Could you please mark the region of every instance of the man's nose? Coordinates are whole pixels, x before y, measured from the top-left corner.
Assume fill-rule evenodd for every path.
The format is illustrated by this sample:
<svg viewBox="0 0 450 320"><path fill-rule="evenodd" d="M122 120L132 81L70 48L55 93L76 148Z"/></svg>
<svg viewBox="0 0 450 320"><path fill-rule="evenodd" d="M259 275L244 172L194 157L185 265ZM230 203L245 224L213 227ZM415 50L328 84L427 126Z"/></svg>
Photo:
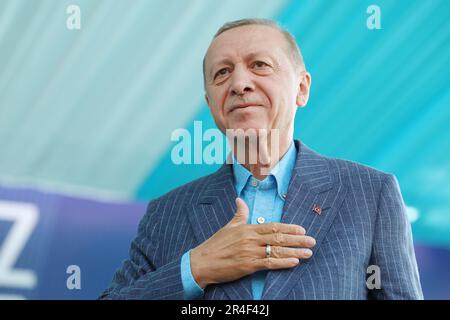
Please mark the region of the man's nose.
<svg viewBox="0 0 450 320"><path fill-rule="evenodd" d="M246 70L244 70L241 68L236 68L231 76L232 77L231 81L230 90L231 95L241 95L254 91L254 86L251 77Z"/></svg>

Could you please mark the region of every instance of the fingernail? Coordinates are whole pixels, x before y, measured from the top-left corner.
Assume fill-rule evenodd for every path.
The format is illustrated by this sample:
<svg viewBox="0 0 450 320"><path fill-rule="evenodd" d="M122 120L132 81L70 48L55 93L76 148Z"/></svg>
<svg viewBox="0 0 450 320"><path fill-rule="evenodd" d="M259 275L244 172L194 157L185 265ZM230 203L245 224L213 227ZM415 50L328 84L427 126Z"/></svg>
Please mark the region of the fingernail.
<svg viewBox="0 0 450 320"><path fill-rule="evenodd" d="M309 249L305 249L304 254L308 257L312 256L312 250Z"/></svg>

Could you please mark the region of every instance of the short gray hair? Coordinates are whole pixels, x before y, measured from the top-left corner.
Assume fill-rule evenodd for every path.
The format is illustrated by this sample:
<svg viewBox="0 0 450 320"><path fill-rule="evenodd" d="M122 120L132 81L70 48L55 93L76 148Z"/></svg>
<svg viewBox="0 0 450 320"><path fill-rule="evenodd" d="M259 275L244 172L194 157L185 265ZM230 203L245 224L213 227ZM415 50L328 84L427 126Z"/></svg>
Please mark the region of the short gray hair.
<svg viewBox="0 0 450 320"><path fill-rule="evenodd" d="M266 19L252 18L247 19L242 19L228 22L221 26L215 34L212 40L216 39L219 35L231 29L243 26L252 25L262 25L271 27L277 30L284 36L286 41L288 45L288 52L294 67L298 70L306 68L305 67L304 61L299 47L293 35L288 31L280 26L279 24L272 20ZM205 73L205 61L206 53L203 59L203 72L204 84L206 84Z"/></svg>

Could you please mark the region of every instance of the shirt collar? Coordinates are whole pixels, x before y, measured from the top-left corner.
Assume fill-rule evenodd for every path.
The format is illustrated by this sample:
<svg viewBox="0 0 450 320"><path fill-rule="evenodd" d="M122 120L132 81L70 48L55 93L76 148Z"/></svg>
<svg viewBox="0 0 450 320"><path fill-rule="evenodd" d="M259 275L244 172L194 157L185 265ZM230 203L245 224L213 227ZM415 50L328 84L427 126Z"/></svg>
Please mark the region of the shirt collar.
<svg viewBox="0 0 450 320"><path fill-rule="evenodd" d="M296 162L297 154L296 148L294 142L291 142L291 144L287 151L278 164L272 169L271 173L275 178L277 182L277 190L279 195L283 200L285 194L287 194L289 183L291 179L293 170Z"/></svg>
<svg viewBox="0 0 450 320"><path fill-rule="evenodd" d="M287 193L287 192L293 169L294 168L297 156L297 150L293 141L287 151L277 165L272 169L270 174L274 177L277 183L277 192L282 199L284 199L283 195ZM238 196L239 196L246 185L249 179L253 175L243 165L239 163L237 159L233 155L233 172L235 180L235 189Z"/></svg>
<svg viewBox="0 0 450 320"><path fill-rule="evenodd" d="M243 165L239 163L237 159L233 156L233 172L235 181L234 181L236 193L239 197L247 182L252 175Z"/></svg>

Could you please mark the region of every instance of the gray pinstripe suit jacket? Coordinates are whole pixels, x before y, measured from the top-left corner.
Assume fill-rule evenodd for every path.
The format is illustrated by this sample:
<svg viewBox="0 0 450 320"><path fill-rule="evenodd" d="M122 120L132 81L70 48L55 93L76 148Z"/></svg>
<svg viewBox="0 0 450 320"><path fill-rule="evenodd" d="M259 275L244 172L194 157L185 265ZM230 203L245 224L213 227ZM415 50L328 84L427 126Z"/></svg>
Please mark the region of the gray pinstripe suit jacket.
<svg viewBox="0 0 450 320"><path fill-rule="evenodd" d="M262 299L423 299L413 245L410 225L406 217L405 208L396 178L366 166L347 161L328 158L317 154L299 141L295 141L298 152L296 163L289 186L281 222L302 225L317 242L311 259L303 261L294 268L271 271L267 274ZM217 172L184 185L149 203L147 212L139 224L138 233L131 245L130 256L116 273L110 286L100 297L106 299L184 299L180 271L180 262L182 254L209 238L233 217L235 210L235 194L231 165L224 164ZM235 281L206 287L203 299L252 299L250 275ZM381 273L381 290L368 290L366 285L367 267L373 264L379 266ZM316 205L322 208L320 216L311 209Z"/></svg>

